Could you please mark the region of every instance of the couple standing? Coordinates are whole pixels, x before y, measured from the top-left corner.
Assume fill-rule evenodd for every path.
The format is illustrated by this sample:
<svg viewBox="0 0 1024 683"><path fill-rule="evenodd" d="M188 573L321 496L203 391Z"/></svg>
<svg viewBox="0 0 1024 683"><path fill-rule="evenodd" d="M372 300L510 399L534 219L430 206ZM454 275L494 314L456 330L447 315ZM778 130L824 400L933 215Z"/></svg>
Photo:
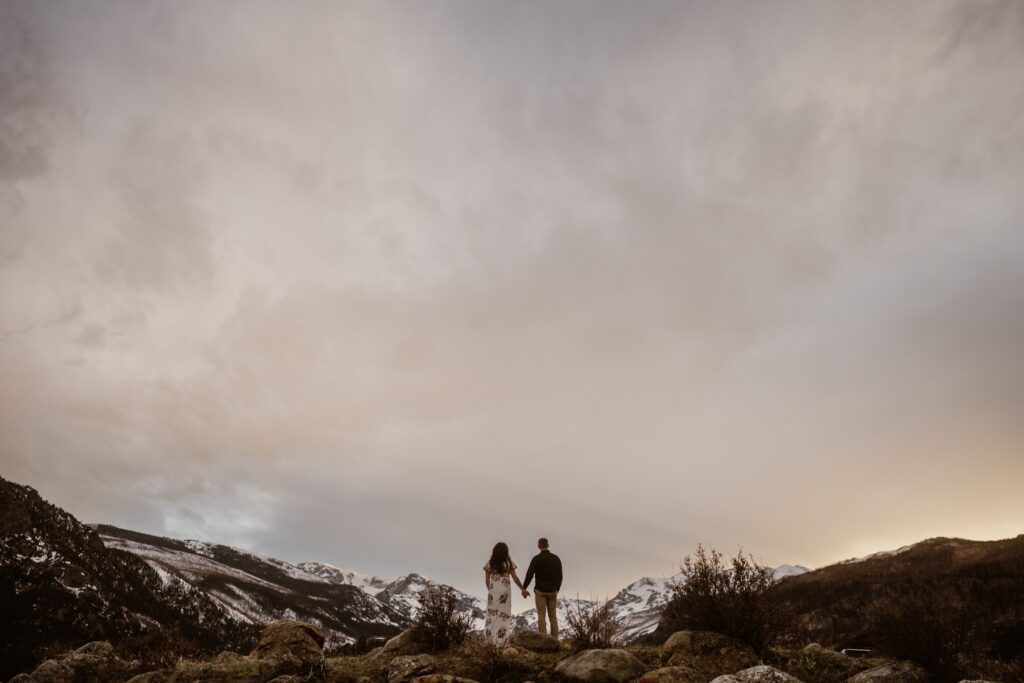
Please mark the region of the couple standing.
<svg viewBox="0 0 1024 683"><path fill-rule="evenodd" d="M496 644L504 644L512 635L511 612L511 581L515 582L524 598L529 597L528 585L536 575L535 597L539 632L546 633L546 617L550 620L552 637L558 637L558 626L556 613L557 595L562 583L562 566L558 556L550 552L548 540L542 537L538 541L539 553L532 558L523 583L516 573L517 565L510 559L508 546L503 542L496 543L488 562L483 566L488 594L484 633L486 640Z"/></svg>

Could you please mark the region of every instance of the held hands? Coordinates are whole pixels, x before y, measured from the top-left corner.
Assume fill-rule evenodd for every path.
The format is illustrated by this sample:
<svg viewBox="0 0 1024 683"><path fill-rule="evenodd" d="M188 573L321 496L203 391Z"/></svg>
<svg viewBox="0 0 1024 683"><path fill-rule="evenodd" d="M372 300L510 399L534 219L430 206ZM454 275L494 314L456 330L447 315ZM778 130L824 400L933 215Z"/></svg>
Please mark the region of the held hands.
<svg viewBox="0 0 1024 683"><path fill-rule="evenodd" d="M523 598L528 598L530 594L528 590L524 588L521 592Z"/></svg>

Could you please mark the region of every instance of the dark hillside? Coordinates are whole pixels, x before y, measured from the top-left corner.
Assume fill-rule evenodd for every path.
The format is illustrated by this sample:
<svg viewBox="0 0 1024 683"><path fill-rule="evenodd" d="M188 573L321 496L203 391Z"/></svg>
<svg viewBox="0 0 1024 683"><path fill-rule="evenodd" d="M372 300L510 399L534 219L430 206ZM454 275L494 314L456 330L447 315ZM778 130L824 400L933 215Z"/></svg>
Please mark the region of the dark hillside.
<svg viewBox="0 0 1024 683"><path fill-rule="evenodd" d="M1011 539L987 542L937 538L918 543L899 553L872 557L861 561L836 564L780 582L776 589L797 614L798 633L804 638L835 646L879 645L869 622L871 607L916 596L926 596L928 602L948 614L960 615L967 623L977 646L1001 650L1001 655L1022 654L1024 642L1024 631L1024 535Z"/></svg>
<svg viewBox="0 0 1024 683"><path fill-rule="evenodd" d="M43 652L52 647L80 645L91 640L104 639L115 641L157 627L175 627L185 637L214 649L251 646L257 632L251 625L238 623L228 617L220 607L200 592L178 582L165 582L153 568L129 553L106 548L96 532L68 513L42 500L35 490L0 478L0 615L0 678L10 677L37 662Z"/></svg>
<svg viewBox="0 0 1024 683"><path fill-rule="evenodd" d="M1013 539L985 542L943 538L930 539L895 553L879 554L860 561L840 563L782 581L774 589L796 617L788 638L796 645L814 641L834 647L866 647L903 659L912 659L945 680L959 680L969 674L991 676L999 680L1013 678L1024 671L1024 534Z"/></svg>

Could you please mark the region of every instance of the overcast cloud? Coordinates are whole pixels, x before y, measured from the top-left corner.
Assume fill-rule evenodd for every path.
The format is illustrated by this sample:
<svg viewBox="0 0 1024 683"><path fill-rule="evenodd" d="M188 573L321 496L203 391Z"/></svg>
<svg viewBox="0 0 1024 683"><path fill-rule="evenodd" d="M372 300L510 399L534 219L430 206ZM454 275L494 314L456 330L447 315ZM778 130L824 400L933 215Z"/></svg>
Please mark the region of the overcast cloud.
<svg viewBox="0 0 1024 683"><path fill-rule="evenodd" d="M239 545L292 561L316 559L383 575L417 571L481 594L479 571L493 542L506 539L521 564L543 533L567 563L567 592L609 594L642 575L664 575L700 541L730 552L742 547L766 562L818 565L936 535L1001 538L1024 532L1024 6L1010 1L605 3L34 2L3 1L0 19L0 475L29 485L85 520Z"/></svg>

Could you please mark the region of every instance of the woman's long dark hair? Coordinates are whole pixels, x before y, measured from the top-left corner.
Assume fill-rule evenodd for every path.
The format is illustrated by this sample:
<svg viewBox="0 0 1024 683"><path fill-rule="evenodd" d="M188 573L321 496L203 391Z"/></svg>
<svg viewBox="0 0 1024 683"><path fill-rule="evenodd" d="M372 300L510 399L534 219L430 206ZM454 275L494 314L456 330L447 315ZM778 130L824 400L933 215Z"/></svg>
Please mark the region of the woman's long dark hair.
<svg viewBox="0 0 1024 683"><path fill-rule="evenodd" d="M489 561L489 565L492 572L499 574L503 574L509 571L511 563L508 546L503 542L498 542L494 547Z"/></svg>

